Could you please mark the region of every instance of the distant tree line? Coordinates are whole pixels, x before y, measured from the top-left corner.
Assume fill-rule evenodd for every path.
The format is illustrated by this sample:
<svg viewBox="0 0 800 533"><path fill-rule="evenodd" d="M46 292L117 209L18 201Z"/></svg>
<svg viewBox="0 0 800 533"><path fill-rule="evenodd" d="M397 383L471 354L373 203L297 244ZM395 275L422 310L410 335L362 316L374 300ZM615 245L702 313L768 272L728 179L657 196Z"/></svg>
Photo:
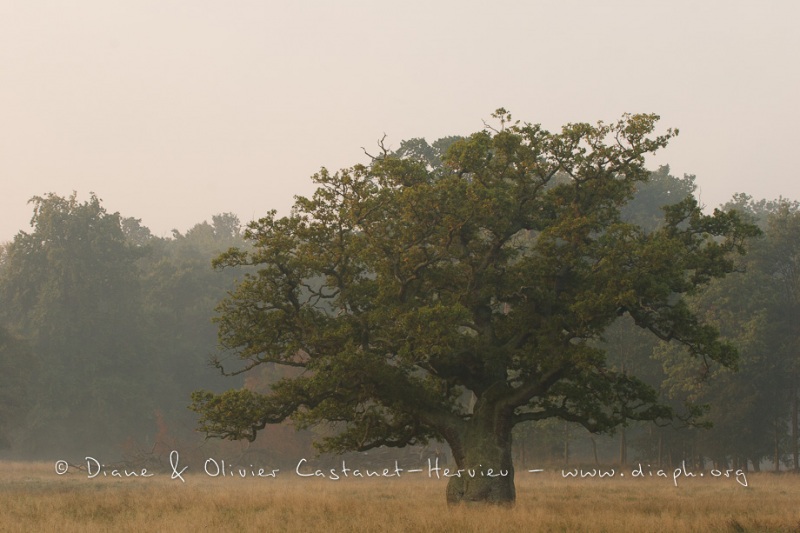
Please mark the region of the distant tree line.
<svg viewBox="0 0 800 533"><path fill-rule="evenodd" d="M201 383L217 388L220 374L207 364L216 347L216 329L211 320L215 306L233 281L232 273L212 271L210 258L231 246L242 246L238 219L229 213L214 216L211 223L199 223L183 234L175 230L170 238L156 237L136 219L107 212L95 194L82 203L75 194L65 198L50 194L32 199L33 213L30 232L20 231L12 241L3 246L0 261L0 413L2 443L18 452L37 457L119 453L127 446L146 450L154 445L159 423L169 425L172 431L190 433L194 423L186 407L188 394Z"/></svg>
<svg viewBox="0 0 800 533"><path fill-rule="evenodd" d="M187 409L193 389L222 390L232 386L208 361L226 359L218 347L215 309L242 271L212 269L211 260L232 247L247 249L237 216L223 213L171 237L155 237L139 220L108 212L94 194L86 201L50 194L33 198L31 228L0 247L0 447L16 455L42 458L123 452L126 448L153 449L166 431L197 443L202 437L192 432L197 416ZM598 438L571 423L531 422L515 428L515 453L527 463L608 460L612 445L615 462L649 461L653 464L709 461L758 469L763 463L772 468L798 469L798 383L800 379L800 210L797 201L759 201L740 193L725 207L737 209L762 228L763 236L750 243L748 256L737 260L739 273L711 283L706 291L692 295L692 306L739 349L738 372L706 361L677 356L681 347L647 337L622 315L604 338L615 370L634 372L654 387L688 422L665 426L633 423L610 437ZM623 216L653 231L662 217L661 207L695 194L694 176L675 177L663 166L640 186L635 200L626 207ZM306 436L273 429L276 441L263 444L289 452L309 447ZM281 375L268 365L260 374L241 380L238 385L262 391ZM426 150L426 143L404 144L406 150Z"/></svg>
<svg viewBox="0 0 800 533"><path fill-rule="evenodd" d="M629 463L645 461L654 465L701 464L727 465L753 469L798 470L800 462L798 455L798 387L800 372L800 203L782 198L772 201L754 199L746 194L737 194L722 208L735 209L762 229L763 234L750 242L748 254L738 260L737 273L715 281L691 298L692 307L739 349L739 361L733 370L680 356L681 347L649 337L623 316L608 332L605 341L616 367L645 377L677 411L684 413L685 424L678 420L664 427L653 424L632 423L617 430L613 436L593 436L575 425L547 423L517 428L517 454L528 462L543 460L555 463L608 462ZM640 191L625 213L642 226L654 228L658 206L695 192L694 177L673 178L663 166Z"/></svg>

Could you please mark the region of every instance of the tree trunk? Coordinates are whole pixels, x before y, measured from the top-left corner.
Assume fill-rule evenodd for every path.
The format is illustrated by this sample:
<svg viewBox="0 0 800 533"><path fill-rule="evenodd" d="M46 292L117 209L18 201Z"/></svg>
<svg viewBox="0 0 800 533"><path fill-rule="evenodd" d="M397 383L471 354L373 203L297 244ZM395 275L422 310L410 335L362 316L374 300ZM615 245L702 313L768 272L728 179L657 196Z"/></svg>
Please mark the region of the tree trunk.
<svg viewBox="0 0 800 533"><path fill-rule="evenodd" d="M791 423L792 431L792 446L793 468L795 472L800 471L800 467L799 463L800 457L800 450L798 446L798 432L799 428L798 419L799 415L798 410L798 393L796 384L793 380L791 389L792 401Z"/></svg>
<svg viewBox="0 0 800 533"><path fill-rule="evenodd" d="M442 477L449 477L447 488L447 502L451 505L463 503L483 503L512 506L515 501L514 473L512 455L512 427L508 417L500 414L493 408L478 408L460 436L460 446L451 446L456 464L456 470L447 472L443 468L437 473Z"/></svg>
<svg viewBox="0 0 800 533"><path fill-rule="evenodd" d="M775 472L780 472L780 459L779 436L779 429L778 431L779 424L777 419L775 419L774 424L774 468Z"/></svg>

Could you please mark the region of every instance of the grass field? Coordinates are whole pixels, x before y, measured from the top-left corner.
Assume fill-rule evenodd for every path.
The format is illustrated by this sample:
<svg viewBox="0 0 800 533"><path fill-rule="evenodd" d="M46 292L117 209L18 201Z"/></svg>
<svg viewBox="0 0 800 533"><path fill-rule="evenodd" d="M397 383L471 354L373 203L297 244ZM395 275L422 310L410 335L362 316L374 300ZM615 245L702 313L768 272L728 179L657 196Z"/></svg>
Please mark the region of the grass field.
<svg viewBox="0 0 800 533"><path fill-rule="evenodd" d="M276 478L214 478L198 473L184 472L185 483L161 472L148 478L88 477L86 470L74 470L57 476L52 463L5 463L0 463L0 531L94 532L99 531L318 531L419 531L442 532L512 531L607 531L611 532L676 531L800 531L800 476L747 473L747 488L732 477L680 478L676 488L670 470L668 479L653 477L628 477L581 479L563 478L560 471L517 474L517 502L513 509L478 507L448 508L444 500L445 480L430 479L423 473L415 477L330 480L298 477L294 472L280 472Z"/></svg>

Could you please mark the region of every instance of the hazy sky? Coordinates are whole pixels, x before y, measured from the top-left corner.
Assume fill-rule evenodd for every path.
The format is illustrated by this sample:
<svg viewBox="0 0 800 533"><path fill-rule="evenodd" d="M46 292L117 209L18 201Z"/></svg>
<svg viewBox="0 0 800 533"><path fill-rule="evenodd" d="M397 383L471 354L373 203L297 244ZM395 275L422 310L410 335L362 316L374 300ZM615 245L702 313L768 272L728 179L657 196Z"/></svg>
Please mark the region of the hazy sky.
<svg viewBox="0 0 800 533"><path fill-rule="evenodd" d="M72 1L0 0L0 243L29 228L30 197L50 192L67 195L76 190L82 201L95 191L109 211L139 218L157 235L169 235L173 227L183 231L219 212L235 212L245 222L273 208L286 214L295 194L311 194L310 176L322 166L335 169L366 161L361 146L370 149L385 132L392 148L408 137L435 138L478 131L494 109L505 106L517 118L556 130L569 121L615 121L623 112L653 112L661 115L661 128L678 127L681 133L650 165L670 164L675 175L696 174L703 204L714 207L741 191L758 198L800 198L800 179L796 178L797 128L800 123L800 2L590 1L310 1L304 2L165 0L78 0Z"/></svg>

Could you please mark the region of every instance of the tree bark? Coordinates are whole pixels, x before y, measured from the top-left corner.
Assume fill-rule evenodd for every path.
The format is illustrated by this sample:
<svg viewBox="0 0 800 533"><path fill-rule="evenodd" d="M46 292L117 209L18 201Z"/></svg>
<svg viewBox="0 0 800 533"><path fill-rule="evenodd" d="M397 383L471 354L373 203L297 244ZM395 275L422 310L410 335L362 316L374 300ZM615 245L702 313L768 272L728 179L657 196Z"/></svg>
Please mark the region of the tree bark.
<svg viewBox="0 0 800 533"><path fill-rule="evenodd" d="M779 437L779 429L778 431L779 424L777 418L774 421L774 468L775 472L780 472L780 460Z"/></svg>
<svg viewBox="0 0 800 533"><path fill-rule="evenodd" d="M792 446L793 468L795 472L800 471L800 450L798 446L798 420L799 416L798 411L798 393L796 384L793 380L791 390L792 409L791 414L792 419L791 423L792 427Z"/></svg>
<svg viewBox="0 0 800 533"><path fill-rule="evenodd" d="M460 436L460 446L451 446L456 464L456 471L448 471L447 500L449 505L481 503L512 506L515 500L514 470L512 456L512 427L509 416L504 416L491 406L476 407L475 412ZM437 473L444 478L445 474L443 469Z"/></svg>

